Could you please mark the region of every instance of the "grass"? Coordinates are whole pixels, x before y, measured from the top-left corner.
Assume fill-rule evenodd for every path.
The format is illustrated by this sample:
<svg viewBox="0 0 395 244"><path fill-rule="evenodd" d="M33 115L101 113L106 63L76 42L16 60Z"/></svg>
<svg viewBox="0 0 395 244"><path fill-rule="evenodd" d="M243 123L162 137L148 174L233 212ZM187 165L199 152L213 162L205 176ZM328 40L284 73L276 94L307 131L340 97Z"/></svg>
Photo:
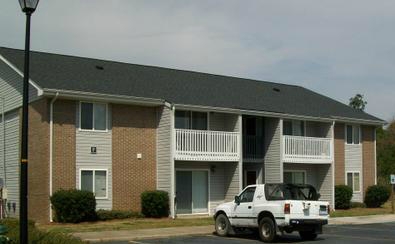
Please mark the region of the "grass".
<svg viewBox="0 0 395 244"><path fill-rule="evenodd" d="M142 229L157 228L176 227L185 226L201 226L212 225L214 221L212 217L206 217L202 218L179 218L174 220L169 218L153 219L141 218L137 218L118 220L105 221L93 222L87 222L76 224L67 224L55 223L37 226L39 229L51 232L71 233L80 232L95 232L99 231L122 230Z"/></svg>
<svg viewBox="0 0 395 244"><path fill-rule="evenodd" d="M376 215L387 214L391 214L392 209L391 208L391 203L390 201L386 203L380 208L353 208L346 210L340 210L332 211L330 215L332 217L346 217L361 216Z"/></svg>

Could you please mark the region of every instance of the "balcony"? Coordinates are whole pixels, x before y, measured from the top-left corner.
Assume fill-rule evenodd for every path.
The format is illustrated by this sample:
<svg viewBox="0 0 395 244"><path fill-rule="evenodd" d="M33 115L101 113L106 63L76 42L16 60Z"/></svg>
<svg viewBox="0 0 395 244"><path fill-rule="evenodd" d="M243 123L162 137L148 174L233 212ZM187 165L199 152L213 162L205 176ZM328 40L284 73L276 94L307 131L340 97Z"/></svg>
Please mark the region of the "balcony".
<svg viewBox="0 0 395 244"><path fill-rule="evenodd" d="M333 153L332 143L332 139L328 138L307 137L299 136L293 136L283 135L283 161L291 163L331 163L333 160L332 151Z"/></svg>
<svg viewBox="0 0 395 244"><path fill-rule="evenodd" d="M243 159L244 161L253 162L260 162L262 161L264 157L264 153L263 136L247 135L243 135Z"/></svg>
<svg viewBox="0 0 395 244"><path fill-rule="evenodd" d="M205 130L176 129L175 130L175 160L196 161L239 161L240 156L239 147L239 143L240 137L238 132L209 131Z"/></svg>

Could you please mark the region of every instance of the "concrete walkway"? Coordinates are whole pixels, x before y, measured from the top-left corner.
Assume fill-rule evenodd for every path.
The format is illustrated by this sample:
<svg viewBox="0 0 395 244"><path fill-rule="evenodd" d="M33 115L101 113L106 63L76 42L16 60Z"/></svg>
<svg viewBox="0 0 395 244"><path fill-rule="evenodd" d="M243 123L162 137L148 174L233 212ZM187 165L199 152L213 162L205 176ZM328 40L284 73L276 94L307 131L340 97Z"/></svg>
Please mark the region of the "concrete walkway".
<svg viewBox="0 0 395 244"><path fill-rule="evenodd" d="M121 230L119 231L110 231L90 232L74 233L73 235L82 239L83 240L92 242L113 241L126 241L156 238L164 238L172 236L202 235L208 235L214 233L214 228L213 224L208 226L184 227L158 228L154 229ZM329 218L329 225L350 225L371 224L378 223L395 222L395 215L374 215L370 216L347 217Z"/></svg>

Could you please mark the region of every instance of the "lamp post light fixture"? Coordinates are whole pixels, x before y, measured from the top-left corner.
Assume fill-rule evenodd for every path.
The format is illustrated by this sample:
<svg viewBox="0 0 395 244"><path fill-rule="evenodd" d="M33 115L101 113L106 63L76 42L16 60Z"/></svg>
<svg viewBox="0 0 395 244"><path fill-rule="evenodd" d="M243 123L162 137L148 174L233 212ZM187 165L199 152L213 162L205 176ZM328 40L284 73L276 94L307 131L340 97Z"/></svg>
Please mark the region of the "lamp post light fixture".
<svg viewBox="0 0 395 244"><path fill-rule="evenodd" d="M30 44L30 27L31 15L35 10L38 4L39 0L19 0L20 5L22 10L26 15L26 24L25 47L24 73L23 82L23 91L22 114L22 129L20 161L20 244L28 244L28 201L27 197L28 191L28 111L29 93L28 95L29 87L29 66Z"/></svg>

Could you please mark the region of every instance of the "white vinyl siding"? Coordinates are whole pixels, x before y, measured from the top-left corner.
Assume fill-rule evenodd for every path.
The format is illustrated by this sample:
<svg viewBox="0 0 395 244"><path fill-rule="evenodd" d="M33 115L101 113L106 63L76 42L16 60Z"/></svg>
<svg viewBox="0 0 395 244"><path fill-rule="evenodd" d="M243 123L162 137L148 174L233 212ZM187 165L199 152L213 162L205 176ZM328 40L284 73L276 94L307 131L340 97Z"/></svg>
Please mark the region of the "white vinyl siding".
<svg viewBox="0 0 395 244"><path fill-rule="evenodd" d="M209 130L216 131L221 131L238 132L238 126L239 128L238 121L238 116L233 114L220 113L216 112L211 112L213 113L209 113Z"/></svg>
<svg viewBox="0 0 395 244"><path fill-rule="evenodd" d="M22 97L23 77L16 72L14 70L1 60L0 61L0 97L5 98L5 111L11 111L22 106ZM37 90L31 85L29 85L29 101L31 102L37 100Z"/></svg>
<svg viewBox="0 0 395 244"><path fill-rule="evenodd" d="M264 141L265 145L265 151L266 153L264 157L265 173L265 183L281 183L282 175L281 177L282 172L280 142L281 144L281 135L280 120L276 118L265 118L265 134L264 132L265 137Z"/></svg>
<svg viewBox="0 0 395 244"><path fill-rule="evenodd" d="M107 181L108 187L107 189L108 193L106 198L97 198L97 209L112 209L112 144L111 115L111 107L108 105L108 119L107 117L108 131L90 131L80 130L76 125L76 185L80 187L80 170L84 169L107 170ZM79 118L80 113L78 105L77 108L77 125L81 124L80 123ZM91 148L96 146L96 153L91 153Z"/></svg>
<svg viewBox="0 0 395 244"><path fill-rule="evenodd" d="M165 191L171 194L171 173L173 169L171 167L173 158L171 158L171 132L172 134L171 122L172 110L166 106L162 106L158 111L158 117L157 140L157 189Z"/></svg>
<svg viewBox="0 0 395 244"><path fill-rule="evenodd" d="M0 176L3 180L3 182L6 187L8 191L8 197L7 201L6 210L10 217L17 217L19 214L19 174L20 170L19 155L19 140L20 122L17 110L14 112L8 113L5 117L5 123L6 127L5 136L5 146L3 143L3 125L0 119L0 153L1 157L0 162ZM3 157L5 148L5 173L4 170L4 166ZM13 206L15 206L15 211L13 210Z"/></svg>
<svg viewBox="0 0 395 244"><path fill-rule="evenodd" d="M346 144L345 147L345 172L362 172L362 145L360 144ZM361 191L359 192L354 192L353 195L352 201L357 202L363 202L363 192ZM347 182L347 174L344 175L345 179L345 182ZM362 175L360 175L360 181L363 182Z"/></svg>

